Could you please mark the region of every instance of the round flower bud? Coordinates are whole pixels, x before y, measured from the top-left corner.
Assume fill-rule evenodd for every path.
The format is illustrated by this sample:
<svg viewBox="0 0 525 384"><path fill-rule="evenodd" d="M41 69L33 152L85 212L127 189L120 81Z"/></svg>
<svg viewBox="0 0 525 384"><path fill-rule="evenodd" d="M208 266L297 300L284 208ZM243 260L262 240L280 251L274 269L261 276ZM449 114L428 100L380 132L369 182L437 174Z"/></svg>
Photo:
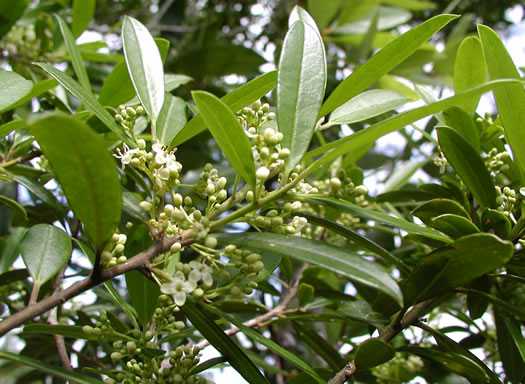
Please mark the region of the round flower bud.
<svg viewBox="0 0 525 384"><path fill-rule="evenodd" d="M254 198L254 196L253 191L248 191L246 194L246 201L248 202L252 202Z"/></svg>
<svg viewBox="0 0 525 384"><path fill-rule="evenodd" d="M185 215L184 214L181 210L177 209L172 212L171 217L172 218L176 221L179 222L184 220L185 219Z"/></svg>
<svg viewBox="0 0 525 384"><path fill-rule="evenodd" d="M224 189L227 183L227 179L224 177L220 177L217 182L217 188L222 189L220 190Z"/></svg>
<svg viewBox="0 0 525 384"><path fill-rule="evenodd" d="M136 109L136 113L139 115L141 115L145 113L145 111L143 107L142 106L138 106Z"/></svg>
<svg viewBox="0 0 525 384"><path fill-rule="evenodd" d="M199 221L202 217L202 213L198 210L194 210L196 211L193 211L192 215L194 219L194 220Z"/></svg>
<svg viewBox="0 0 525 384"><path fill-rule="evenodd" d="M209 195L211 195L215 193L215 186L211 183L207 185L206 189L206 193Z"/></svg>
<svg viewBox="0 0 525 384"><path fill-rule="evenodd" d="M266 141L270 141L274 136L276 133L274 129L272 128L266 128L263 134Z"/></svg>
<svg viewBox="0 0 525 384"><path fill-rule="evenodd" d="M217 201L221 202L225 200L227 198L227 194L226 190L222 189L222 191L221 189L217 195Z"/></svg>
<svg viewBox="0 0 525 384"><path fill-rule="evenodd" d="M270 156L270 152L268 147L262 147L259 153L261 158L264 159L268 158Z"/></svg>
<svg viewBox="0 0 525 384"><path fill-rule="evenodd" d="M144 150L146 147L146 141L144 139L141 139L137 140L137 145L139 149Z"/></svg>
<svg viewBox="0 0 525 384"><path fill-rule="evenodd" d="M301 202L297 201L296 201L292 203L291 207L293 211L298 211L302 206Z"/></svg>
<svg viewBox="0 0 525 384"><path fill-rule="evenodd" d="M279 151L278 158L281 159L285 159L289 157L291 153L289 149L287 148L283 148Z"/></svg>
<svg viewBox="0 0 525 384"><path fill-rule="evenodd" d="M369 192L368 191L367 187L363 185L360 185L355 188L355 193L358 195L365 195Z"/></svg>
<svg viewBox="0 0 525 384"><path fill-rule="evenodd" d="M270 170L268 168L264 167L260 167L256 172L256 178L259 180L263 180L267 179L270 174Z"/></svg>
<svg viewBox="0 0 525 384"><path fill-rule="evenodd" d="M136 115L136 111L131 107L127 107L126 110L127 114L132 117Z"/></svg>
<svg viewBox="0 0 525 384"><path fill-rule="evenodd" d="M152 206L151 202L145 201L141 201L139 205L142 210L147 212L151 210Z"/></svg>
<svg viewBox="0 0 525 384"><path fill-rule="evenodd" d="M164 207L164 213L170 217L173 212L175 208L170 204L166 204Z"/></svg>
<svg viewBox="0 0 525 384"><path fill-rule="evenodd" d="M262 261L258 261L252 265L252 270L256 273L260 272L263 268L264 270L264 263Z"/></svg>
<svg viewBox="0 0 525 384"><path fill-rule="evenodd" d="M183 204L183 199L181 195L178 193L176 193L173 198L173 204L178 207Z"/></svg>
<svg viewBox="0 0 525 384"><path fill-rule="evenodd" d="M93 327L88 325L86 325L82 327L82 331L87 334L88 334L88 335L93 333Z"/></svg>
<svg viewBox="0 0 525 384"><path fill-rule="evenodd" d="M342 185L340 178L334 177L330 179L330 184L332 189L335 190L339 190Z"/></svg>
<svg viewBox="0 0 525 384"><path fill-rule="evenodd" d="M252 108L254 111L258 111L261 107L261 102L260 100L256 100L253 104L252 102Z"/></svg>
<svg viewBox="0 0 525 384"><path fill-rule="evenodd" d="M271 222L272 226L279 226L283 224L283 218L278 216L277 217L273 217L271 218Z"/></svg>
<svg viewBox="0 0 525 384"><path fill-rule="evenodd" d="M117 253L121 253L123 252L125 248L123 244L117 244L114 249L115 252Z"/></svg>
<svg viewBox="0 0 525 384"><path fill-rule="evenodd" d="M204 292L202 288L199 288L195 289L192 293L193 297L197 298L197 299L201 298L204 294Z"/></svg>
<svg viewBox="0 0 525 384"><path fill-rule="evenodd" d="M170 248L170 252L172 253L176 253L180 251L182 247L181 243L179 242L175 242Z"/></svg>
<svg viewBox="0 0 525 384"><path fill-rule="evenodd" d="M205 241L205 245L210 248L216 248L218 242L216 237L212 236L208 236Z"/></svg>
<svg viewBox="0 0 525 384"><path fill-rule="evenodd" d="M232 244L227 245L224 249L224 253L227 254L231 254L235 252L236 248L236 246Z"/></svg>
<svg viewBox="0 0 525 384"><path fill-rule="evenodd" d="M128 341L126 345L126 347L129 353L133 353L135 352L137 348L136 343L132 341Z"/></svg>
<svg viewBox="0 0 525 384"><path fill-rule="evenodd" d="M236 286L233 286L231 289L231 294L235 296L239 296L241 294L241 290L240 287Z"/></svg>
<svg viewBox="0 0 525 384"><path fill-rule="evenodd" d="M117 361L121 359L122 359L123 355L118 352L114 352L112 353L111 354L111 358L113 361Z"/></svg>
<svg viewBox="0 0 525 384"><path fill-rule="evenodd" d="M184 205L189 206L193 205L192 204L192 200L190 196L186 196L185 198L184 196Z"/></svg>
<svg viewBox="0 0 525 384"><path fill-rule="evenodd" d="M123 255L121 256L117 259L117 264L122 264L126 262L127 261L127 257Z"/></svg>

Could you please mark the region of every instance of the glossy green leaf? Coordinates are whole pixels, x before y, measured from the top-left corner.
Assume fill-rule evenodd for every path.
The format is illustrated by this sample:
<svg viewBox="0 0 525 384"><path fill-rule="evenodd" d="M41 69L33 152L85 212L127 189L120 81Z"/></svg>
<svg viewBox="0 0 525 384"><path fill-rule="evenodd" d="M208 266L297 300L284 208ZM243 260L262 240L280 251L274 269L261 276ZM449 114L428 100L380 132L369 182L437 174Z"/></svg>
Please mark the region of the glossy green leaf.
<svg viewBox="0 0 525 384"><path fill-rule="evenodd" d="M223 97L221 99L234 113L245 107L251 103L262 97L273 89L277 83L277 71L272 71L258 77L234 90ZM201 115L199 114L189 121L178 136L175 139L170 146L171 147L177 146L192 138L206 129L206 125Z"/></svg>
<svg viewBox="0 0 525 384"><path fill-rule="evenodd" d="M23 14L26 8L31 2L31 0L18 0L13 2L12 0L0 0L0 14L2 18L2 22L0 24L0 38L7 34L11 28L16 22Z"/></svg>
<svg viewBox="0 0 525 384"><path fill-rule="evenodd" d="M357 232L338 223L319 216L301 212L299 214L307 219L309 223L321 226L354 242L358 245L372 252L380 257L385 261L393 265L396 265L402 272L409 272L409 268L405 265L406 264L388 251L373 241L361 235Z"/></svg>
<svg viewBox="0 0 525 384"><path fill-rule="evenodd" d="M4 124L0 125L0 139L2 139L6 136L12 132L25 127L27 124L24 120L20 119L16 119Z"/></svg>
<svg viewBox="0 0 525 384"><path fill-rule="evenodd" d="M411 234L418 234L429 238L449 243L451 241L448 237L433 229L424 227L400 218L391 216L386 213L366 208L361 207L343 200L332 198L327 198L315 197L311 198L305 197L305 201L312 203L331 207L337 210L380 223L386 224L405 231Z"/></svg>
<svg viewBox="0 0 525 384"><path fill-rule="evenodd" d="M471 218L468 213L460 204L453 200L441 198L437 198L426 202L420 205L413 210L412 210L411 214L419 218L424 224L430 225L432 219L440 215L445 214L453 214L461 216L467 219Z"/></svg>
<svg viewBox="0 0 525 384"><path fill-rule="evenodd" d="M166 74L164 75L165 85L165 90L166 92L170 92L178 88L179 86L184 85L194 80L190 76L179 74ZM162 52L161 55L162 57Z"/></svg>
<svg viewBox="0 0 525 384"><path fill-rule="evenodd" d="M97 101L93 95L85 91L78 82L73 79L49 64L45 63L35 63L47 72L52 76L68 91L85 105L86 109L93 113L112 131L122 140L129 145L134 146L134 144L130 138L126 136L120 127L116 123L114 119L104 107Z"/></svg>
<svg viewBox="0 0 525 384"><path fill-rule="evenodd" d="M325 384L325 382L309 365L297 357L297 356L286 349L280 346L271 340L265 337L256 331L246 326L240 321L220 310L210 305L205 305L206 309L224 318L240 329L247 337L263 345L272 351L296 366L315 379L317 383Z"/></svg>
<svg viewBox="0 0 525 384"><path fill-rule="evenodd" d="M9 109L15 108L27 102L33 98L37 97L56 87L59 83L54 79L45 79L34 84L32 87L30 92L9 107Z"/></svg>
<svg viewBox="0 0 525 384"><path fill-rule="evenodd" d="M54 226L47 224L39 224L30 228L26 233L20 244L20 252L35 285L40 286L56 275L68 261L72 250L71 238L62 230Z"/></svg>
<svg viewBox="0 0 525 384"><path fill-rule="evenodd" d="M322 267L346 277L350 280L364 285L384 293L399 303L404 302L398 285L382 267L363 258L358 254L327 243L294 236L280 235L269 233L243 233L241 234L218 234L217 239L222 242L229 243L261 251L268 251L288 256L297 260Z"/></svg>
<svg viewBox="0 0 525 384"><path fill-rule="evenodd" d="M480 85L486 81L487 70L480 40L476 37L472 36L467 36L461 43L457 51L454 69L454 89L456 93ZM474 113L477 107L480 97L478 96L458 104L471 116Z"/></svg>
<svg viewBox="0 0 525 384"><path fill-rule="evenodd" d="M62 214L65 210L63 206L59 203L54 195L47 189L33 179L25 176L13 175L13 180L23 186L39 200L46 204L50 207L56 212Z"/></svg>
<svg viewBox="0 0 525 384"><path fill-rule="evenodd" d="M89 24L95 13L96 0L73 0L72 9L72 23L71 28L73 36L77 38L86 30Z"/></svg>
<svg viewBox="0 0 525 384"><path fill-rule="evenodd" d="M25 234L28 229L20 227L16 227L11 229L10 233L5 243L5 246L0 248L0 273L5 273L10 269L17 258L19 254L19 245Z"/></svg>
<svg viewBox="0 0 525 384"><path fill-rule="evenodd" d="M300 283L298 289L298 295L299 307L303 307L307 304L313 299L315 290L313 286L309 284L305 283Z"/></svg>
<svg viewBox="0 0 525 384"><path fill-rule="evenodd" d="M490 379L486 372L477 364L471 359L463 355L452 352L441 352L434 349L414 346L405 346L397 349L398 351L411 353L434 362L440 365L447 370L457 374L466 378L473 383L488 383Z"/></svg>
<svg viewBox="0 0 525 384"><path fill-rule="evenodd" d="M290 29L296 21L301 21L314 29L318 34L321 38L321 34L317 25L315 21L309 13L304 9L296 4L292 10L289 17L288 22L288 28Z"/></svg>
<svg viewBox="0 0 525 384"><path fill-rule="evenodd" d="M391 345L380 339L374 338L370 338L359 345L359 346L355 355L354 362L357 370L365 370L380 365L389 361L395 356L395 349Z"/></svg>
<svg viewBox="0 0 525 384"><path fill-rule="evenodd" d="M44 372L63 379L73 381L79 384L103 384L102 381L86 375L75 372L43 362L43 361L35 359L18 354L14 354L6 352L0 352L0 358L30 367L39 371Z"/></svg>
<svg viewBox="0 0 525 384"><path fill-rule="evenodd" d="M379 0L358 1L350 0L341 0L341 12L337 19L337 24L346 24L356 20L359 20L366 17L372 10L375 6L379 5ZM367 29L366 26L362 28Z"/></svg>
<svg viewBox="0 0 525 384"><path fill-rule="evenodd" d="M195 303L189 299L181 309L191 322L211 344L214 347L226 358L233 368L251 384L266 384L268 383L251 360L246 355L203 310L201 306Z"/></svg>
<svg viewBox="0 0 525 384"><path fill-rule="evenodd" d="M187 121L186 109L186 105L183 99L173 96L167 92L165 95L164 104L160 112L157 123L157 135L159 142L163 145L168 146L176 136L184 127Z"/></svg>
<svg viewBox="0 0 525 384"><path fill-rule="evenodd" d="M31 81L25 79L17 73L10 71L0 70L0 112L3 112L11 108L12 106L29 93L33 85Z"/></svg>
<svg viewBox="0 0 525 384"><path fill-rule="evenodd" d="M493 305L514 315L523 320L525 320L525 311L519 307L505 300L503 300L496 296L483 291L470 288L467 290L469 294L471 293L481 297L483 297L490 301Z"/></svg>
<svg viewBox="0 0 525 384"><path fill-rule="evenodd" d="M160 289L159 285L150 280L138 271L130 271L125 274L127 290L132 304L135 309L139 319L145 327L148 325L152 318L154 312L158 305L158 298L160 294Z"/></svg>
<svg viewBox="0 0 525 384"><path fill-rule="evenodd" d="M162 59L156 44L146 27L136 19L126 16L123 23L122 32L123 47L129 74L138 97L154 124L156 122L164 101L164 75Z"/></svg>
<svg viewBox="0 0 525 384"><path fill-rule="evenodd" d="M472 147L476 153L480 153L480 139L477 127L476 127L472 117L460 107L451 107L443 112L443 118L445 119L446 125L456 130Z"/></svg>
<svg viewBox="0 0 525 384"><path fill-rule="evenodd" d="M525 141L523 140L524 132L523 122L525 121L525 91L522 84L508 84L504 87L493 91L499 113L499 117L502 121L505 132L506 141L511 146L514 160L520 170L522 176L522 180L525 180ZM501 40L495 32L488 27L482 25L478 25L478 31L481 41L490 79L510 78L521 79L520 75L509 53Z"/></svg>
<svg viewBox="0 0 525 384"><path fill-rule="evenodd" d="M493 232L499 237L506 240L510 238L512 226L508 217L504 213L494 209L487 209L482 212L481 221L482 227L485 232Z"/></svg>
<svg viewBox="0 0 525 384"><path fill-rule="evenodd" d="M52 325L44 323L31 323L24 326L23 333L26 334L36 334L55 335L59 335L67 338L99 341L102 335L105 341L134 341L132 337L121 334L116 334L112 331L102 331L100 335L90 334L86 333L82 330L82 326L66 325Z"/></svg>
<svg viewBox="0 0 525 384"><path fill-rule="evenodd" d="M44 154L53 168L70 206L78 219L84 223L85 232L95 245L96 249L101 250L106 241L110 239L120 220L122 204L121 189L114 160L106 148L104 141L89 128L87 124L72 117L60 116L52 116L39 120L30 127Z"/></svg>
<svg viewBox="0 0 525 384"><path fill-rule="evenodd" d="M29 276L27 269L16 269L0 274L0 286L4 286L10 284L14 282L21 281L27 279Z"/></svg>
<svg viewBox="0 0 525 384"><path fill-rule="evenodd" d="M388 30L405 23L411 19L411 13L408 11L403 9L391 7L379 6L379 11L377 23L377 30ZM358 19L354 16L351 17L354 21L337 27L332 33L338 35L343 34L347 35L360 34L365 34L370 29L375 12L368 12L365 16ZM378 1L362 1L360 2L352 2L355 4L366 5L370 11L377 5ZM341 23L345 22L345 15L341 15L339 20ZM345 10L346 12L348 10L346 5Z"/></svg>
<svg viewBox="0 0 525 384"><path fill-rule="evenodd" d="M417 11L432 9L436 8L436 3L431 1L417 0L381 0L381 3L410 10Z"/></svg>
<svg viewBox="0 0 525 384"><path fill-rule="evenodd" d="M390 43L371 58L364 64L355 70L351 75L338 85L325 102L322 107L319 116L323 116L331 112L355 96L359 94L383 76L389 72L413 53L433 35L457 16L453 15L439 15L410 30Z"/></svg>
<svg viewBox="0 0 525 384"><path fill-rule="evenodd" d="M55 15L61 33L65 44L66 50L68 53L75 73L77 77L78 81L82 87L86 92L91 93L91 86L83 60L80 51L77 46L75 40L71 31L66 23L59 15Z"/></svg>
<svg viewBox="0 0 525 384"><path fill-rule="evenodd" d="M18 211L23 215L26 220L28 219L27 210L26 212L25 208L16 201L6 196L2 195L0 195L0 204L2 204L8 207Z"/></svg>
<svg viewBox="0 0 525 384"><path fill-rule="evenodd" d="M449 162L461 178L472 193L474 197L482 207L486 207L495 208L497 195L490 175L483 161L479 155L456 131L448 127L438 127L437 130L440 147Z"/></svg>
<svg viewBox="0 0 525 384"><path fill-rule="evenodd" d="M512 257L513 247L512 243L500 239L492 234L478 233L459 238L452 245L441 248L429 254L418 263L406 282L403 290L407 303L411 304L438 296L475 279L506 263Z"/></svg>
<svg viewBox="0 0 525 384"><path fill-rule="evenodd" d="M505 375L509 382L514 383L521 383L525 378L525 362L517 345L516 342L523 344L523 338L520 327L513 323L513 321L495 312L494 317L496 328L498 351L505 373Z"/></svg>
<svg viewBox="0 0 525 384"><path fill-rule="evenodd" d="M371 325L375 327L385 326L391 323L390 322L389 318L384 315L373 310L373 309L369 303L363 300L358 300L354 301L347 301L342 303L337 309L338 314L353 321Z"/></svg>
<svg viewBox="0 0 525 384"><path fill-rule="evenodd" d="M410 100L397 92L389 90L372 90L361 93L334 110L331 114L328 123L323 125L325 127L342 124L350 124L368 119L379 115L397 108L403 105Z"/></svg>
<svg viewBox="0 0 525 384"><path fill-rule="evenodd" d="M205 123L232 166L247 183L255 190L255 169L250 141L236 117L227 105L217 97L209 93L202 91L195 91L191 93Z"/></svg>
<svg viewBox="0 0 525 384"><path fill-rule="evenodd" d="M122 199L123 203L123 211L127 214L136 219L142 221L148 221L149 216L146 212L141 209L139 205L141 200L137 197L131 192L127 191L123 191Z"/></svg>
<svg viewBox="0 0 525 384"><path fill-rule="evenodd" d="M453 214L442 214L431 220L431 226L436 229L448 235L453 239L457 239L463 236L476 233L479 233L479 229L474 225L470 219L466 219L465 217Z"/></svg>
<svg viewBox="0 0 525 384"><path fill-rule="evenodd" d="M277 117L279 130L284 136L281 146L291 150L291 154L285 161L285 166L288 171L294 168L307 150L317 122L317 118L324 94L326 83L326 60L323 43L318 33L310 26L299 19L289 30L284 41L279 64L277 86Z"/></svg>
<svg viewBox="0 0 525 384"><path fill-rule="evenodd" d="M417 108L411 110L382 121L344 138L329 143L307 153L304 158L309 159L315 156L331 151L316 162L316 166L319 167L334 160L340 156L358 149L375 142L378 138L395 131L412 123L420 119L456 105L459 102L468 99L473 95L482 94L494 88L503 86L504 84L513 83L513 80L495 80L463 92L449 98L441 100L432 104Z"/></svg>

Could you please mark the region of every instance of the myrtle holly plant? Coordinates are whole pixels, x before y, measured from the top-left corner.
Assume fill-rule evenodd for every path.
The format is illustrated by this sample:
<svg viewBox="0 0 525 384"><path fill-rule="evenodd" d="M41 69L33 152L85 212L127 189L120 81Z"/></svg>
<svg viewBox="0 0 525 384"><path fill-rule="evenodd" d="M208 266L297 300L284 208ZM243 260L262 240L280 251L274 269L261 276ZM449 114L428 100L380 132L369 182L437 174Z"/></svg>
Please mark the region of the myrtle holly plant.
<svg viewBox="0 0 525 384"><path fill-rule="evenodd" d="M525 381L524 297L525 277L523 197L525 193L525 93L522 78L497 33L482 24L470 35L458 15L439 14L400 33L394 28L410 19L410 2L391 1L323 10L313 2L293 8L274 69L225 92L165 65L175 47L166 39L156 37L137 17L122 17L117 47L100 51L100 43L80 43L76 40L89 25L96 1L74 1L73 9L60 8L51 16L44 3L29 7L26 0L9 10L0 2L7 22L1 29L4 70L0 70L0 204L1 375L9 382L134 383L211 383L210 369L230 366L248 383L428 382L517 383ZM379 151L378 140L395 131L404 141L402 155L386 156ZM492 92L498 112L480 115L476 112L481 95ZM450 30L444 51L438 52L432 42ZM214 347L218 357L204 353Z"/></svg>

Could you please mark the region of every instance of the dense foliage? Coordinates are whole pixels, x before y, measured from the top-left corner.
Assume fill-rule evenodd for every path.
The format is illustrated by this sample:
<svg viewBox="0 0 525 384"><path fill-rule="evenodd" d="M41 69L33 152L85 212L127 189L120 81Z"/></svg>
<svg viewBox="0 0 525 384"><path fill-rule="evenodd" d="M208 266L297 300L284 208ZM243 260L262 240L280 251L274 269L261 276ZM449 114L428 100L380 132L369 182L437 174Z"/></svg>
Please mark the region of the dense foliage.
<svg viewBox="0 0 525 384"><path fill-rule="evenodd" d="M525 92L522 78L499 36L489 26L473 24L470 17L438 13L439 3L405 0L306 2L304 8L287 1L238 2L221 1L175 2L91 0L58 1L0 0L2 68L0 72L0 336L0 375L3 383L209 383L211 368L231 366L249 383L404 383L415 379L428 382L515 383L525 382L525 340L523 336L525 274L523 196L525 192ZM498 113L476 114L480 97L492 91ZM201 352L211 344L220 354L211 359ZM384 136L396 132L395 144L385 146ZM82 43L86 31L95 32L95 41ZM269 67L274 54L276 69L260 74L261 67Z"/></svg>

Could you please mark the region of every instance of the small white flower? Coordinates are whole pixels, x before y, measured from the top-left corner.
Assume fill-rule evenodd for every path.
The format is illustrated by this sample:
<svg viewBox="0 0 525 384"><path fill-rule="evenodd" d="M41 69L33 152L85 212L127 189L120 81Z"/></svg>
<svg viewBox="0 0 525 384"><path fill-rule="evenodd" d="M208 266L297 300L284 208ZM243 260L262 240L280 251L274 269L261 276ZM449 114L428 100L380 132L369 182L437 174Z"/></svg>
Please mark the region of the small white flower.
<svg viewBox="0 0 525 384"><path fill-rule="evenodd" d="M192 269L188 277L188 278L196 282L202 280L205 285L211 287L213 284L213 280L212 275L213 269L209 266L205 264L194 261L192 261L189 263Z"/></svg>
<svg viewBox="0 0 525 384"><path fill-rule="evenodd" d="M175 303L177 306L181 306L185 304L186 298L186 294L192 292L197 286L196 282L191 280L186 280L184 275L181 271L177 271L174 277L172 282L163 284L160 289L162 293L172 295Z"/></svg>
<svg viewBox="0 0 525 384"><path fill-rule="evenodd" d="M118 147L117 150L117 154L113 155L117 158L120 159L123 166L129 164L134 157L134 155L140 150L137 148L131 149L124 142L123 147L123 153Z"/></svg>

